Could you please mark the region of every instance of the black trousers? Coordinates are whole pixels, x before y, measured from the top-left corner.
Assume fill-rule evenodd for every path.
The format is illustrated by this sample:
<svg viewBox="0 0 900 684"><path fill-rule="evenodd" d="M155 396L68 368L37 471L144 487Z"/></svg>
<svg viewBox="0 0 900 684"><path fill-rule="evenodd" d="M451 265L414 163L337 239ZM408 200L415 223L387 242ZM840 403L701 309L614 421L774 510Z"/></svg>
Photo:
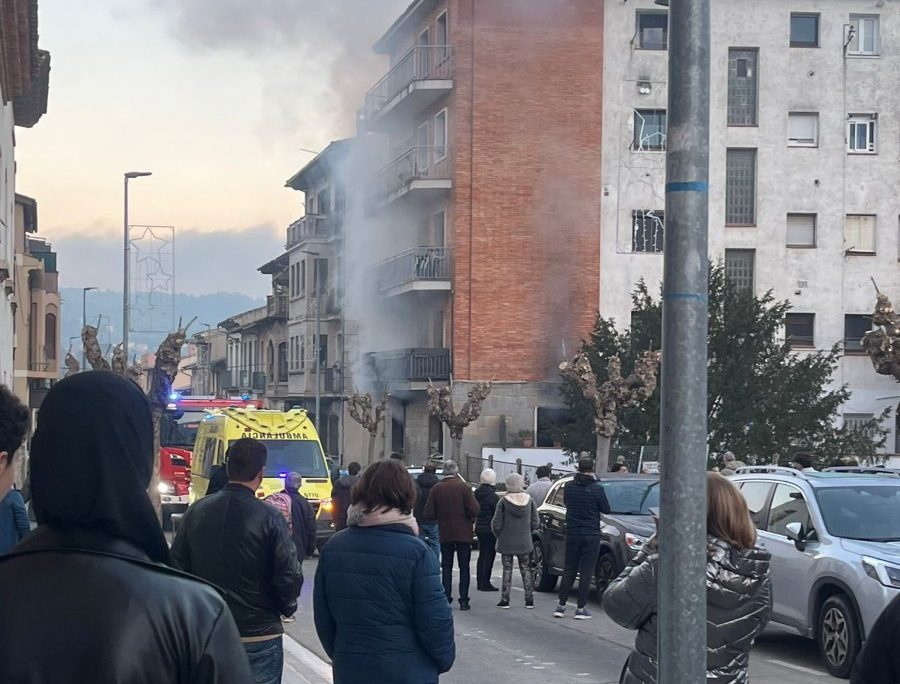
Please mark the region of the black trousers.
<svg viewBox="0 0 900 684"><path fill-rule="evenodd" d="M460 575L459 584L459 601L469 601L471 543L467 542L441 543L442 581L445 593L449 600L452 596L452 573L454 554L457 558Z"/></svg>
<svg viewBox="0 0 900 684"><path fill-rule="evenodd" d="M595 536L571 535L566 537L566 547L564 573L562 577L559 596L559 605L565 605L577 573L580 577L578 595L578 608L585 608L592 578L595 572L599 554L600 538Z"/></svg>
<svg viewBox="0 0 900 684"><path fill-rule="evenodd" d="M479 547L479 552L476 571L476 585L478 589L487 588L491 583L491 578L492 570L496 555L496 536L491 532L479 532L477 535Z"/></svg>

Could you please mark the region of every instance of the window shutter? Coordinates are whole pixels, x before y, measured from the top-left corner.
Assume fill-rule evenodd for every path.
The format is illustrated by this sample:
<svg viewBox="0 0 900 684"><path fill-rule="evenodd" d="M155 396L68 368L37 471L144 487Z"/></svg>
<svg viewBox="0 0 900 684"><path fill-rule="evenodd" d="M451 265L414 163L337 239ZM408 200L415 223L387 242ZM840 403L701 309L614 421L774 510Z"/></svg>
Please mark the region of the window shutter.
<svg viewBox="0 0 900 684"><path fill-rule="evenodd" d="M787 235L786 244L789 246L804 246L815 247L815 216L811 215L788 215L787 220Z"/></svg>

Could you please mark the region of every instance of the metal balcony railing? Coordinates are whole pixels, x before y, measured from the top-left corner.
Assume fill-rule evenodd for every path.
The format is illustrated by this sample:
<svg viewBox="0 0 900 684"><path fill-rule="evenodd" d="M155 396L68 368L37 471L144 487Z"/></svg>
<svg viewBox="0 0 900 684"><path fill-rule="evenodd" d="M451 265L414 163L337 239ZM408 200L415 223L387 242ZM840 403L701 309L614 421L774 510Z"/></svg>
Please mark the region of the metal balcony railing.
<svg viewBox="0 0 900 684"><path fill-rule="evenodd" d="M374 367L377 376L383 383L402 382L426 382L430 380L446 381L450 379L451 369L451 358L449 349L439 348L411 348L401 350L369 353L369 358Z"/></svg>
<svg viewBox="0 0 900 684"><path fill-rule="evenodd" d="M221 377L221 383L223 388L233 390L250 390L260 392L265 392L267 383L267 375L264 371L264 366L260 365L253 366L237 367L224 372Z"/></svg>
<svg viewBox="0 0 900 684"><path fill-rule="evenodd" d="M336 212L322 215L318 214L307 215L293 222L287 229L287 247L289 248L305 239L316 238L327 238L336 234L340 218Z"/></svg>
<svg viewBox="0 0 900 684"><path fill-rule="evenodd" d="M416 46L403 56L376 85L368 91L365 100L365 114L368 119L377 114L401 92L413 82L423 80L447 80L453 77L452 47L448 46Z"/></svg>
<svg viewBox="0 0 900 684"><path fill-rule="evenodd" d="M449 281L451 277L451 248L421 246L403 252L380 263L376 268L378 289L383 291L422 281Z"/></svg>
<svg viewBox="0 0 900 684"><path fill-rule="evenodd" d="M448 146L412 147L374 174L369 190L371 202L383 201L415 180L448 180L453 179Z"/></svg>

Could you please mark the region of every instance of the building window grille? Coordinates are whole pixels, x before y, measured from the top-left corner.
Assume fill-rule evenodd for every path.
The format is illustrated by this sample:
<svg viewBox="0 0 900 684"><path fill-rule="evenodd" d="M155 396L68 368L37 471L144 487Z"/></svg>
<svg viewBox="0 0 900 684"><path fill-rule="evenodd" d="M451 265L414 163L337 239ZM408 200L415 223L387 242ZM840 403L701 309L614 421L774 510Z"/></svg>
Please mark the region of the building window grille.
<svg viewBox="0 0 900 684"><path fill-rule="evenodd" d="M662 253L664 245L664 212L651 210L633 210L632 215L632 251L638 253Z"/></svg>
<svg viewBox="0 0 900 684"><path fill-rule="evenodd" d="M727 122L729 126L757 126L757 95L758 81L757 77L758 49L742 49L730 48L729 52L728 67L728 101Z"/></svg>
<svg viewBox="0 0 900 684"><path fill-rule="evenodd" d="M843 413L844 426L844 430L850 432L859 432L867 438L874 441L876 435L869 423L875 416L870 413Z"/></svg>
<svg viewBox="0 0 900 684"><path fill-rule="evenodd" d="M667 50L668 16L666 12L646 11L639 10L636 15L637 25L637 34L639 49L654 50Z"/></svg>
<svg viewBox="0 0 900 684"><path fill-rule="evenodd" d="M756 149L728 149L726 161L726 225L755 225L756 189Z"/></svg>
<svg viewBox="0 0 900 684"><path fill-rule="evenodd" d="M754 280L755 250L749 249L725 249L725 271L727 279L734 288L739 291L752 293L754 289Z"/></svg>

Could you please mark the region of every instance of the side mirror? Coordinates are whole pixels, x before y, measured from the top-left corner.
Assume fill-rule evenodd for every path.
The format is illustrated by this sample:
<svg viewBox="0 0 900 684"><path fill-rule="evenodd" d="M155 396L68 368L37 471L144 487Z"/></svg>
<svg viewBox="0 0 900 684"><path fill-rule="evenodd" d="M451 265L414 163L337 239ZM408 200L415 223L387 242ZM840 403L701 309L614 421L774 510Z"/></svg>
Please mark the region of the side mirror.
<svg viewBox="0 0 900 684"><path fill-rule="evenodd" d="M804 551L806 547L806 540L802 526L802 524L798 522L791 522L786 525L786 532L789 539L793 541L798 551Z"/></svg>

